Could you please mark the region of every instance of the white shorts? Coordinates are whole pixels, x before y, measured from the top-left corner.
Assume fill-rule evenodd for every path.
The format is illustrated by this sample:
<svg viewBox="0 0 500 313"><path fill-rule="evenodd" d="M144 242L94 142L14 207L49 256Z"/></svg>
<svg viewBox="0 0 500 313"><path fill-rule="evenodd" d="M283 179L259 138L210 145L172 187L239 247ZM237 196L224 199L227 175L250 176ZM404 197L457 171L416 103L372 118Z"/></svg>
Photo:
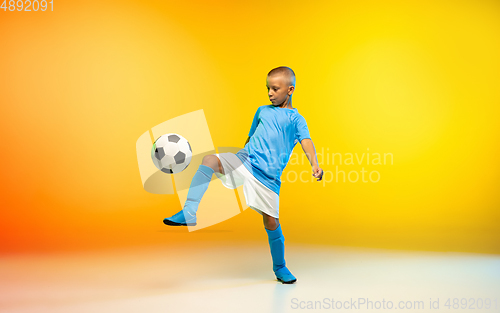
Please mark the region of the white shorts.
<svg viewBox="0 0 500 313"><path fill-rule="evenodd" d="M243 189L247 205L252 209L262 215L265 213L276 218L279 218L279 196L273 191L264 185L245 167L240 159L232 152L214 154L220 159L225 174L215 173L225 187L231 189L235 189L243 185Z"/></svg>

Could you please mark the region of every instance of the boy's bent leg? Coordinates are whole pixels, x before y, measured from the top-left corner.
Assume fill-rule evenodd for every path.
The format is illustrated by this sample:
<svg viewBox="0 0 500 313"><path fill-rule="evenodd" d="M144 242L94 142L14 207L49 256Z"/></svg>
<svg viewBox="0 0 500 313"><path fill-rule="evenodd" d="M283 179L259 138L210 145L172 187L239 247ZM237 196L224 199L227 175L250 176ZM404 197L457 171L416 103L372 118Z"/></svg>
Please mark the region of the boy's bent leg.
<svg viewBox="0 0 500 313"><path fill-rule="evenodd" d="M281 230L281 226L278 219L263 213L263 217L264 221L265 229L268 235L269 242L273 263L273 270L278 280L279 281L285 284L289 284L293 283L297 280L287 268L284 256L285 247L284 246L284 237Z"/></svg>
<svg viewBox="0 0 500 313"><path fill-rule="evenodd" d="M208 155L203 158L203 162L199 167L193 178L188 192L187 199L182 210L168 218L165 218L163 222L167 225L174 226L196 226L196 213L200 202L211 180L212 175L215 171L219 172L223 171L219 159L214 155Z"/></svg>

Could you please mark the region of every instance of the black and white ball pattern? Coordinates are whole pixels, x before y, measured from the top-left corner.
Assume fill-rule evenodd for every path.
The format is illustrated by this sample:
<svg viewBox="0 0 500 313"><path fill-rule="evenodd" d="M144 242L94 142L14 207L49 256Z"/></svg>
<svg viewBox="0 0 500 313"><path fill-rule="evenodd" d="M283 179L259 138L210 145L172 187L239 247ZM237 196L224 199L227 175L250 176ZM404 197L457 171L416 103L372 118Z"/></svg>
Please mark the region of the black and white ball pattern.
<svg viewBox="0 0 500 313"><path fill-rule="evenodd" d="M161 136L155 141L152 148L151 155L154 165L163 172L170 174L178 173L184 170L190 163L192 156L192 150L190 144L185 138L178 134L170 133Z"/></svg>

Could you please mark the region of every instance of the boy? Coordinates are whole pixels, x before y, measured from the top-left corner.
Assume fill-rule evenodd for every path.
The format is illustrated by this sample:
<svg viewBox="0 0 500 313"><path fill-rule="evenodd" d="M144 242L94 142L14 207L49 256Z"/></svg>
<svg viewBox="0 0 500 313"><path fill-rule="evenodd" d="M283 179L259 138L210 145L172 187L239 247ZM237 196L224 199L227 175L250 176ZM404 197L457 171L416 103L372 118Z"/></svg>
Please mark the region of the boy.
<svg viewBox="0 0 500 313"><path fill-rule="evenodd" d="M305 120L292 105L292 95L295 88L295 73L288 67L281 66L270 71L267 76L267 83L268 95L272 104L259 107L254 117L248 137L243 148L235 154L231 153L225 153L206 155L193 178L183 210L164 220L165 225L177 226L196 225L196 212L200 201L209 183L214 172L226 187L233 189L242 185L247 205L262 215L264 224L268 237L273 263L273 270L278 280L283 283L293 283L297 280L292 273L287 269L284 257L284 238L279 221L279 194L281 182L280 178L284 168L287 164L295 144L299 141L312 167L313 175L319 182L322 178L323 171L318 165L315 149Z"/></svg>

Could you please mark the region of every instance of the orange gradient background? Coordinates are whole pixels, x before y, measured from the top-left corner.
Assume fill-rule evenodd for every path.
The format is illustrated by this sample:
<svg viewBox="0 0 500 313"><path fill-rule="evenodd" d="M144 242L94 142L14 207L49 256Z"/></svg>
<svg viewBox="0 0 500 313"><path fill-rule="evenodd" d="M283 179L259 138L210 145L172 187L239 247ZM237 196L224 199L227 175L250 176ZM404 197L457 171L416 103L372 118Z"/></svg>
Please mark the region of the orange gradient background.
<svg viewBox="0 0 500 313"><path fill-rule="evenodd" d="M164 226L162 220L181 209L177 195L153 195L142 189L135 149L136 139L151 127L182 114L204 109L215 147L243 147L255 112L259 105L269 104L265 82L267 72L280 65L292 67L298 77L292 103L306 119L317 151L343 154L392 153L393 164L342 164L323 161L320 165L326 171L377 171L381 178L377 183L322 181L291 182L289 172L311 171L308 162L289 163L283 175L280 199L280 220L287 242L416 250L500 253L500 198L498 192L500 173L500 127L498 121L500 113L500 4L494 0L464 1L247 1L54 1L54 12L0 12L1 190L0 253L32 253L160 244L183 244L202 245L206 241L234 241L244 242L268 240L260 216L251 209L216 225L195 232ZM302 161L302 149L298 144L294 151Z"/></svg>

